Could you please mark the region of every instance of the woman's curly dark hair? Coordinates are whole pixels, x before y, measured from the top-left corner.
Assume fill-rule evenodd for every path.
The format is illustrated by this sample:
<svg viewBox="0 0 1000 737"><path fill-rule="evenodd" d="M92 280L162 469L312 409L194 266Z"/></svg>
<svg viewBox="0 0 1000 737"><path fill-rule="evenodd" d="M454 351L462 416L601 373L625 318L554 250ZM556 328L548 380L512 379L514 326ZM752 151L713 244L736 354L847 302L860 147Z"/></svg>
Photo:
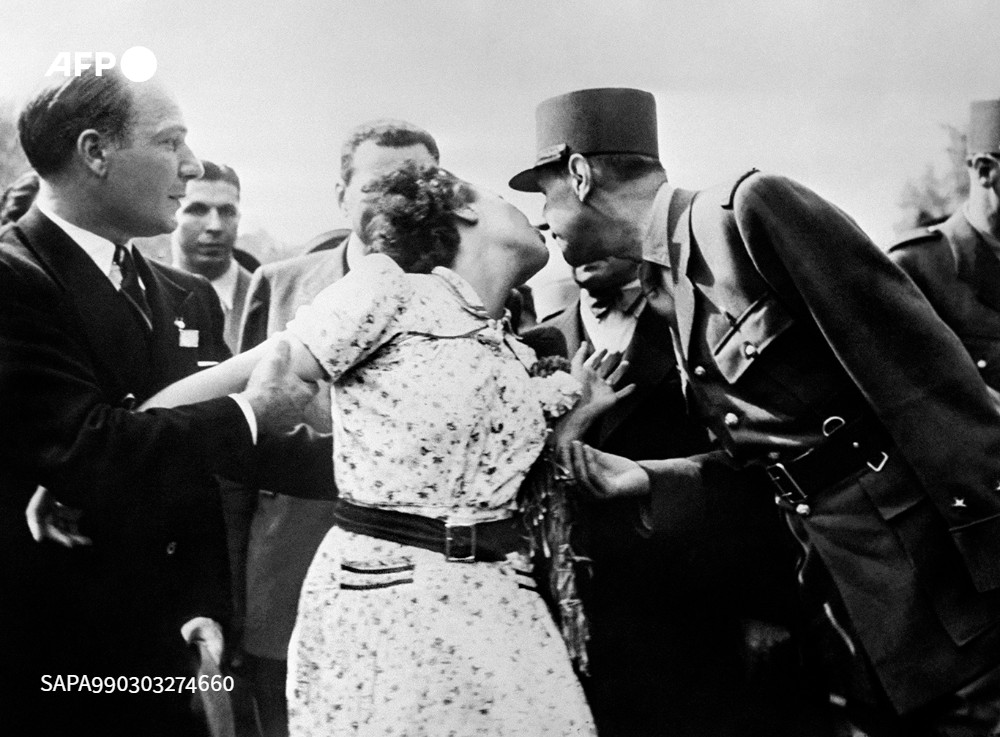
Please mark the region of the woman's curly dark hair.
<svg viewBox="0 0 1000 737"><path fill-rule="evenodd" d="M460 237L455 221L455 212L476 199L471 185L437 166L420 166L411 163L364 186L366 205L361 224L361 238L373 252L383 253L395 260L404 271L414 273L429 273L435 266L452 266L457 253Z"/></svg>

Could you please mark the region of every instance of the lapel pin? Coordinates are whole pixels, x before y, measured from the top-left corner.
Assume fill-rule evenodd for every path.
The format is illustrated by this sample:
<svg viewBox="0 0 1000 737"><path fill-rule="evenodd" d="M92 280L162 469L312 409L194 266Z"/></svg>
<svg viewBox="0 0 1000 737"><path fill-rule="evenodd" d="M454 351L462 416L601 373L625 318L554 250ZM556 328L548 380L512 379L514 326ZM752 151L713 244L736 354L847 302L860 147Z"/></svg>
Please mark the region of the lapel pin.
<svg viewBox="0 0 1000 737"><path fill-rule="evenodd" d="M196 329L187 329L183 318L179 317L173 321L179 332L178 339L178 346L184 348L195 348L199 347L199 331Z"/></svg>

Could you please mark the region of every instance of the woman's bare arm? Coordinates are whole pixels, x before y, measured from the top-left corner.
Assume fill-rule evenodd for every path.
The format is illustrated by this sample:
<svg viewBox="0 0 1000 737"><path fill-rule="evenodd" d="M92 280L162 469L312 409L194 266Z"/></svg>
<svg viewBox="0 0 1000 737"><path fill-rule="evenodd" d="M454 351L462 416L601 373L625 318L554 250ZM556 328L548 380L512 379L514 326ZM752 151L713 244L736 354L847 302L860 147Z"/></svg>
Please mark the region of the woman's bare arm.
<svg viewBox="0 0 1000 737"><path fill-rule="evenodd" d="M163 389L144 403L140 409L148 409L158 407L174 407L203 401L243 391L249 377L257 363L274 349L277 340L283 340L289 344L293 371L303 381L314 382L324 378L325 374L319 363L301 340L287 333L279 333L249 351L238 355L215 366L187 377Z"/></svg>

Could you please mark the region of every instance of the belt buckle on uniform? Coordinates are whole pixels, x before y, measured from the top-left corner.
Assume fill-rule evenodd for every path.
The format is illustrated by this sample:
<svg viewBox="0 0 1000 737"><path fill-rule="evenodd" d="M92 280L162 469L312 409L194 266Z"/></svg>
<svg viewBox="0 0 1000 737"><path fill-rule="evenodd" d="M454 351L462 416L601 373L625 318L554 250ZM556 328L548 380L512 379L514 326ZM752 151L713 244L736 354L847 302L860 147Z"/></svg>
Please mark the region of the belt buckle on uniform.
<svg viewBox="0 0 1000 737"><path fill-rule="evenodd" d="M880 459L876 462L870 460L866 462L866 466L876 473L881 471L885 465L888 459L888 454L884 451L879 451Z"/></svg>
<svg viewBox="0 0 1000 737"><path fill-rule="evenodd" d="M447 562L471 563L476 561L477 536L475 524L458 524L445 520L445 557ZM466 540L462 539L462 530L468 530ZM459 555L466 550L469 552L465 555Z"/></svg>
<svg viewBox="0 0 1000 737"><path fill-rule="evenodd" d="M775 463L765 467L765 471L770 479L779 490L778 497L790 504L797 505L806 503L808 499L803 489L799 486L783 463Z"/></svg>

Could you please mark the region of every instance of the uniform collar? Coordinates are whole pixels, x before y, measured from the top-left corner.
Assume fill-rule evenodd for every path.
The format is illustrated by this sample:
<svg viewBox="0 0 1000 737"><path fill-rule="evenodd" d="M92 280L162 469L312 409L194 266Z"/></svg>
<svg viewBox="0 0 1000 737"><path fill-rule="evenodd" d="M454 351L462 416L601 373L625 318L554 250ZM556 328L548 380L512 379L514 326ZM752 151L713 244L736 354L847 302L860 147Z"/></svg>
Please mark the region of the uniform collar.
<svg viewBox="0 0 1000 737"><path fill-rule="evenodd" d="M966 221L976 234L980 236L995 254L1000 254L1000 241L990 233L977 227L970 215L968 201L962 206L962 214Z"/></svg>
<svg viewBox="0 0 1000 737"><path fill-rule="evenodd" d="M679 192L665 181L657 191L653 204L650 226L642 242L642 252L643 260L652 262L667 269L671 268L669 249L669 217L672 203Z"/></svg>

